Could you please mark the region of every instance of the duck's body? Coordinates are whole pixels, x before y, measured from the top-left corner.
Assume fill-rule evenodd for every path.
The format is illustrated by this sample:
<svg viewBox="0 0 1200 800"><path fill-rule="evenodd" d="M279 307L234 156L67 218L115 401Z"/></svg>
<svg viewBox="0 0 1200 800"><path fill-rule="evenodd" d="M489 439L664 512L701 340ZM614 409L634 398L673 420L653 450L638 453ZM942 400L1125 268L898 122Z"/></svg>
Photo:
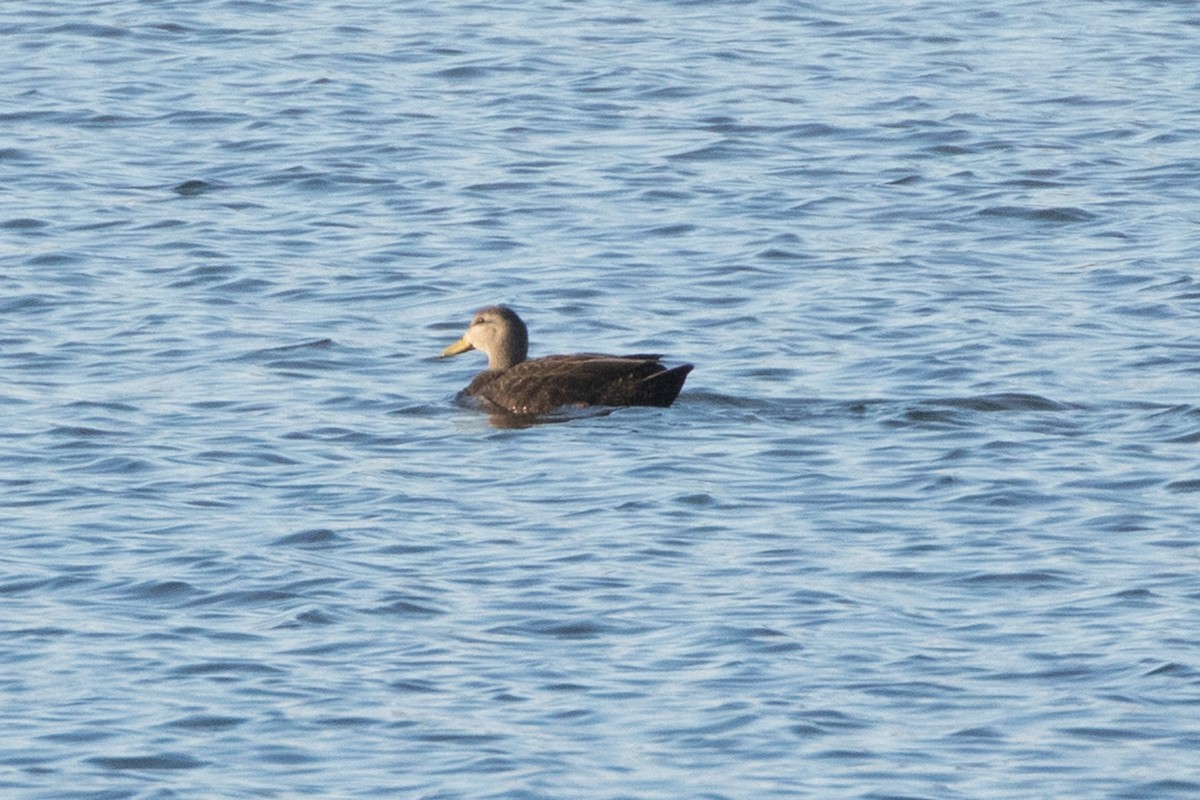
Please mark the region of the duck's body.
<svg viewBox="0 0 1200 800"><path fill-rule="evenodd" d="M471 402L489 412L528 416L542 415L564 407L637 405L667 407L674 401L693 366L689 363L667 369L658 355L640 354L623 356L591 353L549 356L527 360L527 329L516 313L504 306L492 306L477 311L469 328L460 340L443 351L443 358L478 348L489 356L488 368L477 375L459 395L459 399Z"/></svg>

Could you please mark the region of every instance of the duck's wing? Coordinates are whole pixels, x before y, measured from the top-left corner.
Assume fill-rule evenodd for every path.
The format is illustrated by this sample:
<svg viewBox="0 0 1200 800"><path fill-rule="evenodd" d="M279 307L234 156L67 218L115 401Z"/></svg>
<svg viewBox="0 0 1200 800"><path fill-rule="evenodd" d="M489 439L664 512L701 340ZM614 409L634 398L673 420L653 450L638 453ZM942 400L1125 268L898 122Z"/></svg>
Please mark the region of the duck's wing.
<svg viewBox="0 0 1200 800"><path fill-rule="evenodd" d="M683 365L668 370L656 355L642 354L627 356L586 353L582 354L551 356L522 362L492 377L476 389L475 396L485 403L513 414L530 415L544 414L565 406L671 405L692 365Z"/></svg>

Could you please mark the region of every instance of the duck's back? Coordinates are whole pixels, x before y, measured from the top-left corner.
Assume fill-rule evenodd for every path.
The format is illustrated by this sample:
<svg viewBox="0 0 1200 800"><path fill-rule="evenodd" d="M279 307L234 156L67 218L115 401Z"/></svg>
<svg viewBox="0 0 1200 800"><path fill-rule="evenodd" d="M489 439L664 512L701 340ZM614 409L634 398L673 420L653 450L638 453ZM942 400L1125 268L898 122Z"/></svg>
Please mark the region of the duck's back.
<svg viewBox="0 0 1200 800"><path fill-rule="evenodd" d="M597 354L575 354L550 356L521 362L506 370L481 372L461 394L489 411L523 415L541 415L562 407L643 405L666 407L675 400L693 365L685 364L669 369L661 363L660 356L643 354L624 356Z"/></svg>

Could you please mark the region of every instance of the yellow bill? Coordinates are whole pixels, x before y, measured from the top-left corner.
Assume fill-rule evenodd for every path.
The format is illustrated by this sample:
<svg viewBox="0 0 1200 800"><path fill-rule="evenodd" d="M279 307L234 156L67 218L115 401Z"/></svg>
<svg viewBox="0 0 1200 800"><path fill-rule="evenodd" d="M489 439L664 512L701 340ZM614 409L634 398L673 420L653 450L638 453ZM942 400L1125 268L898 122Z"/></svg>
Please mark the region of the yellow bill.
<svg viewBox="0 0 1200 800"><path fill-rule="evenodd" d="M475 349L465 336L456 342L445 348L441 353L441 357L448 357L460 354Z"/></svg>

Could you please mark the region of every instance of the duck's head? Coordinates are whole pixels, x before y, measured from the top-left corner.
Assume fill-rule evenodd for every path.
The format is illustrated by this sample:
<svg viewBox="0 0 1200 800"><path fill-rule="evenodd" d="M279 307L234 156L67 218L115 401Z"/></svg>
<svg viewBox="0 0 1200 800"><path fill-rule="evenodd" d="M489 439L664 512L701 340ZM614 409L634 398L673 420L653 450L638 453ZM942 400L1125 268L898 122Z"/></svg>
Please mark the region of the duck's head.
<svg viewBox="0 0 1200 800"><path fill-rule="evenodd" d="M449 357L474 349L484 352L488 357L488 370L505 370L526 359L528 344L527 328L518 315L506 306L489 306L476 311L469 327L459 340L442 351L441 357Z"/></svg>

